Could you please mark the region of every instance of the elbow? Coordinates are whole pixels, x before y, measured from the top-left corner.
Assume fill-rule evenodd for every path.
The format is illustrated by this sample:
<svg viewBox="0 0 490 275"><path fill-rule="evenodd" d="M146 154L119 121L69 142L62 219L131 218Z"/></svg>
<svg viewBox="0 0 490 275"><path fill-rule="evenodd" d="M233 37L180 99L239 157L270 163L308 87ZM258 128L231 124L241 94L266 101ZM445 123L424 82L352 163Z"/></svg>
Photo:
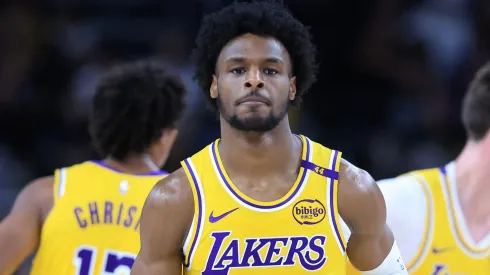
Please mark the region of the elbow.
<svg viewBox="0 0 490 275"><path fill-rule="evenodd" d="M0 230L0 274L12 274L25 259L35 251L37 244L32 240L26 237L21 236L18 232L5 232L5 230Z"/></svg>

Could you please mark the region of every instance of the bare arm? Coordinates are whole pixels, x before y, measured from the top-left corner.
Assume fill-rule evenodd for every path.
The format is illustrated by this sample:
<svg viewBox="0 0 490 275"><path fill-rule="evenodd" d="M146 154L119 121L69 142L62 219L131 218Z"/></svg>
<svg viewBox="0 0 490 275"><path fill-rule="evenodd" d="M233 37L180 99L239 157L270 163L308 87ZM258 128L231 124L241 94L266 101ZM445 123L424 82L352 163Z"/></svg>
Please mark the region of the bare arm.
<svg viewBox="0 0 490 275"><path fill-rule="evenodd" d="M0 224L0 274L12 274L24 260L38 247L43 219L43 209L51 208L53 201L53 177L46 177L34 181L24 188L18 196L9 214Z"/></svg>
<svg viewBox="0 0 490 275"><path fill-rule="evenodd" d="M148 197L142 212L141 223L141 248L131 272L132 275L178 275L182 274L183 253L182 248L185 237L191 224L194 208L192 193L187 179L183 170L180 169L157 183Z"/></svg>
<svg viewBox="0 0 490 275"><path fill-rule="evenodd" d="M386 224L386 208L383 196L374 179L365 171L356 167L344 160L342 160L340 172L340 179L338 199L340 215L350 228L351 232L347 247L347 253L350 261L358 270L365 271L371 271L385 264L385 261L392 250L394 242L394 238L392 232ZM398 273L396 272L382 274L406 274L406 270L395 259L390 264L393 268L405 273Z"/></svg>

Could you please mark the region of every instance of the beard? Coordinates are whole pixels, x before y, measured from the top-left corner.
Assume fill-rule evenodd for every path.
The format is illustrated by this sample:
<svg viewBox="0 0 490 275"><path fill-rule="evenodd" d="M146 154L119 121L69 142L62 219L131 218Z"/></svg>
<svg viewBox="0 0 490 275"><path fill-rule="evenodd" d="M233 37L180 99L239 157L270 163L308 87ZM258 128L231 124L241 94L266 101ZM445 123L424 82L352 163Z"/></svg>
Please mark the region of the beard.
<svg viewBox="0 0 490 275"><path fill-rule="evenodd" d="M253 132L262 133L270 131L274 129L284 118L287 114L289 109L290 103L288 97L281 105L280 112L276 115L273 111L269 113L266 117L262 117L258 115L253 116L245 118L241 118L235 113L229 114L219 96L218 95L217 101L218 109L222 117L227 121L229 125L235 129L246 132Z"/></svg>

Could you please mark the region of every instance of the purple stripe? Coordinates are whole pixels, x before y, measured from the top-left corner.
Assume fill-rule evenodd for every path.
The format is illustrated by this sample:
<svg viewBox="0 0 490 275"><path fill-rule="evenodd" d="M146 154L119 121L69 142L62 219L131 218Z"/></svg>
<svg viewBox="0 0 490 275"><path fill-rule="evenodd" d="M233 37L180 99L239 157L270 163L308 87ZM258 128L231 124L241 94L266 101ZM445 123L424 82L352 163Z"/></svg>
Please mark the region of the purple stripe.
<svg viewBox="0 0 490 275"><path fill-rule="evenodd" d="M338 178L338 172L334 170L326 168L321 167L315 164L308 161L302 160L301 162L301 166L306 169L310 170L322 176L330 178L337 180Z"/></svg>
<svg viewBox="0 0 490 275"><path fill-rule="evenodd" d="M335 185L334 179L330 178L330 209L332 221L334 226L335 232L340 244L341 244L342 251L345 253L346 250L343 242L337 225L335 212L334 209L334 183ZM335 151L332 165L333 165L332 169L335 169L338 153L338 151Z"/></svg>
<svg viewBox="0 0 490 275"><path fill-rule="evenodd" d="M111 166L100 160L98 161L93 160L92 163L96 164L105 168L113 171L118 173L127 174L127 173L122 172L122 171ZM151 172L139 174L131 174L129 175L138 176L153 176L164 175L168 175L168 172L164 171L151 171Z"/></svg>
<svg viewBox="0 0 490 275"><path fill-rule="evenodd" d="M439 168L441 173L442 173L445 177L447 173L446 168L447 167L443 166Z"/></svg>
<svg viewBox="0 0 490 275"><path fill-rule="evenodd" d="M185 268L190 266L190 261L192 254L194 251L200 230L200 226L202 218L203 213L202 212L202 202L201 193L199 187L197 183L196 177L194 173L189 164L189 159L185 159L184 162L192 178L192 183L194 186L196 190L198 201L198 218L196 226L196 233L192 242L188 255L187 259L187 263L184 263ZM189 232L190 235L193 232Z"/></svg>
<svg viewBox="0 0 490 275"><path fill-rule="evenodd" d="M446 188L450 188L449 184L450 182L450 180L447 172L446 165L439 167L440 172L442 175L442 180L441 182Z"/></svg>
<svg viewBox="0 0 490 275"><path fill-rule="evenodd" d="M280 207L286 204L294 198L299 191L304 182L307 170L303 168L303 173L302 173L300 181L296 188L290 196L285 200L275 205L269 206L265 206L252 203L243 198L232 188L224 175L224 173L221 168L218 161L217 156L217 152L216 140L212 145L213 160L216 166L220 177L223 181L230 192L232 192L235 197L245 204L255 208L264 209L271 209L275 208ZM305 138L306 146L306 159L309 160L310 152L310 143Z"/></svg>

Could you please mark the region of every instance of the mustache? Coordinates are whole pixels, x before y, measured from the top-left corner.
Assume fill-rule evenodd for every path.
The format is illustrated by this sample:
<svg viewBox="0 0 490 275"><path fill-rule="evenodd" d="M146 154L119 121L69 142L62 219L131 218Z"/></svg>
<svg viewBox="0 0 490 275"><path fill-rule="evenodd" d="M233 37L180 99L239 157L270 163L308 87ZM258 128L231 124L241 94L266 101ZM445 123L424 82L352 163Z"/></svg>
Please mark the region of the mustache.
<svg viewBox="0 0 490 275"><path fill-rule="evenodd" d="M255 90L236 100L235 105L238 105L245 102L250 101L255 101L262 102L268 105L272 104L271 103L270 99L260 94L260 92L256 90Z"/></svg>

